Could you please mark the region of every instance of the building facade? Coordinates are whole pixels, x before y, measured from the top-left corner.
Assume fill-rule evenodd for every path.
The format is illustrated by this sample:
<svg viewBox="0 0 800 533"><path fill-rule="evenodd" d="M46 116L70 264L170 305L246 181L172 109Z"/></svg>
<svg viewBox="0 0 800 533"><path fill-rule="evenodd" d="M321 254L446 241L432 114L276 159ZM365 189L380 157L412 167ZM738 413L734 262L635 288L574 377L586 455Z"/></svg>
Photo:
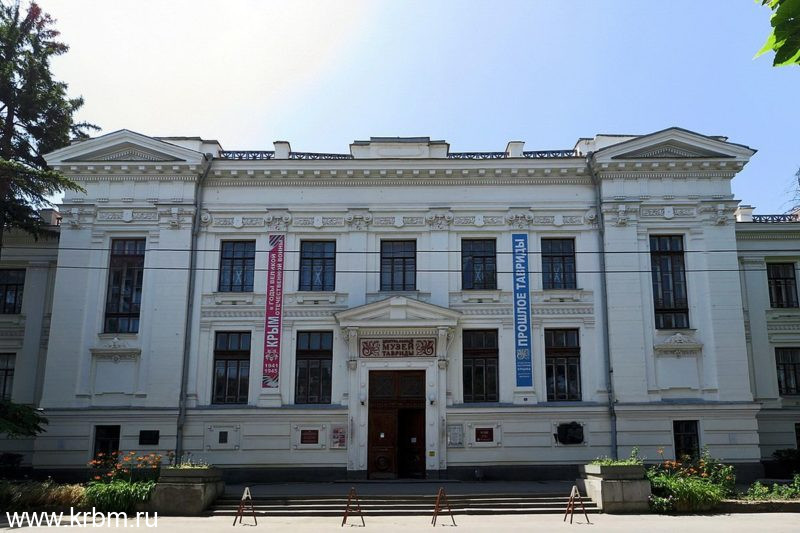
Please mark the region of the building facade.
<svg viewBox="0 0 800 533"><path fill-rule="evenodd" d="M743 310L739 266L744 259L730 182L755 151L724 139L672 128L648 135L581 138L572 150L526 151L522 142L510 142L503 152L453 153L446 142L420 138L376 138L352 143L348 154L295 153L286 142L276 142L273 151L224 151L217 142L193 138L153 138L122 130L49 153L48 163L82 184L87 193L65 197L50 338L40 403L51 422L36 442L31 464L40 469L81 468L98 450L186 450L226 469L230 476L355 477L526 477L570 475L576 465L602 455L626 455L637 445L647 458L674 457L708 446L713 454L746 468L772 452L760 443L765 431L782 434L773 447L788 446L785 427L795 417L770 389L759 388L756 369L757 351L753 305Z"/></svg>

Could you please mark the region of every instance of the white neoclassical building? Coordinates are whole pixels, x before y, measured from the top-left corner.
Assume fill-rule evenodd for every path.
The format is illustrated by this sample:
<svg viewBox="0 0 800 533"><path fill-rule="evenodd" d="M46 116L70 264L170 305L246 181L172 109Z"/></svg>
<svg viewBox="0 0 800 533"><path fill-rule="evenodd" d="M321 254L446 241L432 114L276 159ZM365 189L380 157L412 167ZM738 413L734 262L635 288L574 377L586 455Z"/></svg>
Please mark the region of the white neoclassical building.
<svg viewBox="0 0 800 533"><path fill-rule="evenodd" d="M601 455L626 455L637 445L648 458L675 457L707 445L715 456L752 468L775 448L795 446L789 431L800 421L796 404L778 394L772 343L800 345L791 333L766 336L756 323L783 324L797 333L800 315L767 310L765 269L741 275L739 266L765 260L736 248L750 242L750 225L769 234L772 224L737 224L731 182L755 151L723 138L672 128L642 136L600 135L579 140L572 150L526 151L523 142L511 142L501 152L453 153L446 142L420 138L376 138L352 143L348 154L299 153L281 141L270 151L224 151L218 143L191 137L154 138L123 130L69 146L47 155L48 163L80 183L87 192L64 198L49 341L40 402L50 420L46 433L37 438L29 461L38 469L82 468L97 450L186 450L226 469L229 477L310 478L475 477L505 478L571 476L576 465ZM799 259L796 231L787 226L787 247L776 253L794 275Z"/></svg>

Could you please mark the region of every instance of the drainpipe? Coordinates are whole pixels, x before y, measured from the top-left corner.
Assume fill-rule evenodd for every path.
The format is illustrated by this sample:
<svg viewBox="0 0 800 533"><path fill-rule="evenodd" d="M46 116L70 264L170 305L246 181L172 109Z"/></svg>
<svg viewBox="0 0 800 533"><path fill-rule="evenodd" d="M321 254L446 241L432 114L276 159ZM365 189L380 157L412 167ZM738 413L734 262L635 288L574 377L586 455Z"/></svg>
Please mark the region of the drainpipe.
<svg viewBox="0 0 800 533"><path fill-rule="evenodd" d="M603 352L606 375L606 384L608 396L608 402L610 421L611 445L611 458L618 459L617 432L617 424L615 408L616 399L614 391L613 370L610 354L609 307L607 295L607 280L604 220L602 210L602 200L601 183L594 169L594 152L589 152L586 157L586 162L595 190L595 204L596 208L599 234L599 266L601 274L600 279L600 299L603 303L604 309L602 324L603 346Z"/></svg>
<svg viewBox="0 0 800 533"><path fill-rule="evenodd" d="M213 160L213 154L205 154L206 164L205 169L196 184L194 202L195 213L193 218L190 245L190 258L189 263L186 314L184 329L183 351L178 415L176 433L176 459L183 454L183 429L186 417L186 393L189 371L191 339L196 272L198 242L202 204L203 186L212 166Z"/></svg>

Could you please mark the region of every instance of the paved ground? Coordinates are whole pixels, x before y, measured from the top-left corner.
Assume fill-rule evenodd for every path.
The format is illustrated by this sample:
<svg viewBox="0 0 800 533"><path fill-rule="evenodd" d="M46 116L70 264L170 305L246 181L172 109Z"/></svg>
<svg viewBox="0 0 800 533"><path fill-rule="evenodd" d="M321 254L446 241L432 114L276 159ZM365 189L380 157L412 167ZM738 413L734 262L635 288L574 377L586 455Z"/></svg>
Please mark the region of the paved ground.
<svg viewBox="0 0 800 533"><path fill-rule="evenodd" d="M563 494L567 497L574 482L570 481L490 482L468 482L428 480L421 482L411 482L405 480L396 482L350 481L323 483L276 483L248 485L254 498L276 496L346 496L351 486L355 487L360 496L381 495L423 495L428 494L434 497L440 486L444 486L448 495L473 494L509 494L518 493ZM245 485L226 484L225 495L241 497Z"/></svg>
<svg viewBox="0 0 800 533"><path fill-rule="evenodd" d="M562 522L562 515L474 516L456 516L456 529L446 520L441 521L438 529L497 533L502 532L571 531L606 532L687 533L691 532L714 533L757 532L766 531L770 533L797 532L800 528L800 516L796 514L787 513L783 514L753 514L698 516L620 515L590 515L591 524L586 524L584 519L576 518L573 524ZM369 530L384 533L433 530L427 517L400 518L394 517L377 517L368 519L365 528L358 526L342 528L338 518L260 518L258 526L248 525L231 526L232 520L226 517L196 518L180 518L160 517L156 528L171 533L198 533L239 530L243 532L272 531L298 533L311 532ZM53 528L35 527L24 531L53 531ZM92 528L90 523L89 528L94 531L101 531L109 528ZM128 529L136 529L130 523Z"/></svg>

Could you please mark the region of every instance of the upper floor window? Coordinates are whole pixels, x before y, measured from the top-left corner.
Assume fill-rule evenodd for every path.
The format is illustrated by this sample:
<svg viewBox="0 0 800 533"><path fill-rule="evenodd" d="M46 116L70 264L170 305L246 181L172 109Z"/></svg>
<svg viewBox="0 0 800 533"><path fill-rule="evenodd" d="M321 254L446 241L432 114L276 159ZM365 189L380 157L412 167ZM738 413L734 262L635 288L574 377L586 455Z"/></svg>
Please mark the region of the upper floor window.
<svg viewBox="0 0 800 533"><path fill-rule="evenodd" d="M655 316L655 324L657 329L689 328L688 314L688 303L683 242L683 237L679 235L655 235L650 237L650 249Z"/></svg>
<svg viewBox="0 0 800 533"><path fill-rule="evenodd" d="M111 244L111 251L105 317L104 331L108 333L134 333L138 332L139 327L145 252L145 239L112 239Z"/></svg>
<svg viewBox="0 0 800 533"><path fill-rule="evenodd" d="M215 337L214 366L213 403L228 404L246 404L248 399L250 359L251 332L217 332Z"/></svg>
<svg viewBox="0 0 800 533"><path fill-rule="evenodd" d="M0 314L21 314L23 292L25 277L25 269L4 269L0 271Z"/></svg>
<svg viewBox="0 0 800 533"><path fill-rule="evenodd" d="M14 374L15 362L16 354L12 353L0 354L0 400L10 400L12 391Z"/></svg>
<svg viewBox="0 0 800 533"><path fill-rule="evenodd" d="M767 263L767 272L770 300L770 304L772 308L794 308L798 307L798 299L794 263Z"/></svg>
<svg viewBox="0 0 800 533"><path fill-rule="evenodd" d="M497 288L496 263L496 244L494 239L463 239L461 243L462 273L462 289L467 290L493 290Z"/></svg>
<svg viewBox="0 0 800 533"><path fill-rule="evenodd" d="M464 388L463 399L464 403L479 402L499 402L498 381L498 335L496 330L464 330L463 335L463 384Z"/></svg>
<svg viewBox="0 0 800 533"><path fill-rule="evenodd" d="M576 289L576 267L574 239L542 239L541 243L542 251L542 259L543 289Z"/></svg>
<svg viewBox="0 0 800 533"><path fill-rule="evenodd" d="M411 291L416 290L416 240L383 240L381 244L380 256L381 260L380 291Z"/></svg>
<svg viewBox="0 0 800 533"><path fill-rule="evenodd" d="M546 329L545 334L545 351L547 394L548 401L581 401L581 394L580 352L579 341L579 329Z"/></svg>
<svg viewBox="0 0 800 533"><path fill-rule="evenodd" d="M782 395L796 395L800 394L800 348L794 347L787 348L775 348L777 373L779 393Z"/></svg>
<svg viewBox="0 0 800 533"><path fill-rule="evenodd" d="M300 276L299 291L335 291L336 241L302 241L300 248Z"/></svg>
<svg viewBox="0 0 800 533"><path fill-rule="evenodd" d="M302 331L297 334L295 404L331 404L332 349L333 335L328 331Z"/></svg>
<svg viewBox="0 0 800 533"><path fill-rule="evenodd" d="M221 248L219 283L219 292L252 292L255 266L255 241L223 241Z"/></svg>

